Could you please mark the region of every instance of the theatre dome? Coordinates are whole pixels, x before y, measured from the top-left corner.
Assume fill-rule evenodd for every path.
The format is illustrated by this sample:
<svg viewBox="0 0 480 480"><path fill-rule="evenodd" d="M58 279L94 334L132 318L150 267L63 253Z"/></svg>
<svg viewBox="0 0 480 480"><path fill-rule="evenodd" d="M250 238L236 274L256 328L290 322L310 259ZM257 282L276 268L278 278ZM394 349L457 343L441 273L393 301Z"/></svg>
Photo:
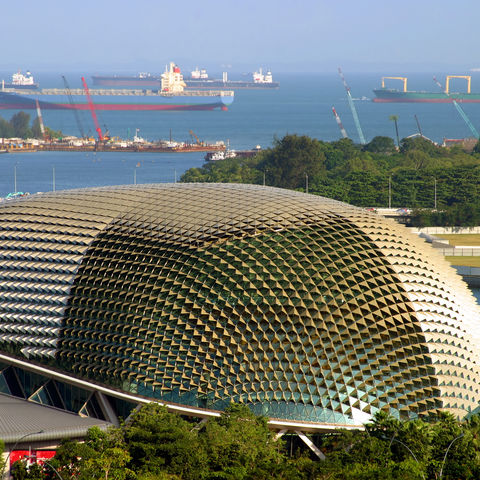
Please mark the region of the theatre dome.
<svg viewBox="0 0 480 480"><path fill-rule="evenodd" d="M286 420L347 425L365 423L376 411L385 410L400 418L415 418L445 409L462 418L480 405L480 312L472 295L447 262L431 248L402 226L362 209L314 195L261 186L230 184L153 184L72 190L30 196L0 203L0 348L46 363L78 376L166 402L222 410L232 401L248 404L255 413Z"/></svg>

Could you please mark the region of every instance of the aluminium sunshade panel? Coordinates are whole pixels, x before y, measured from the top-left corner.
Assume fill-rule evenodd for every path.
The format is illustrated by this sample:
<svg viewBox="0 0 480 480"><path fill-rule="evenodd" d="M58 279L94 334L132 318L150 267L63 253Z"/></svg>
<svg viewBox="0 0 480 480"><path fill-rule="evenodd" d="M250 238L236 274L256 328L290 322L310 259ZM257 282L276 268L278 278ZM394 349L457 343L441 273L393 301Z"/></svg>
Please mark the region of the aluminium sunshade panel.
<svg viewBox="0 0 480 480"><path fill-rule="evenodd" d="M346 424L363 422L379 409L388 409L403 419L446 409L461 417L475 410L479 402L479 311L472 296L444 259L405 229L370 212L321 197L266 187L229 184L158 184L87 189L38 195L0 205L0 341L40 358L50 354L68 371L158 399L221 409L231 401L243 401L259 413L278 418Z"/></svg>

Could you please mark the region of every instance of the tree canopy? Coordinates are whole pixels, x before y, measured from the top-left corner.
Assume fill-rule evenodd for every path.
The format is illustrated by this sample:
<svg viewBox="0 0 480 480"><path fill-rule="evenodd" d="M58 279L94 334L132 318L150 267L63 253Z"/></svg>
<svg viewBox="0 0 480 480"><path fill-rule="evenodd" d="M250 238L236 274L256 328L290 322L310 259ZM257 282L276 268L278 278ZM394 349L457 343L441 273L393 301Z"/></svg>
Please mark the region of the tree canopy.
<svg viewBox="0 0 480 480"><path fill-rule="evenodd" d="M162 406L149 403L134 413L125 424L102 431L97 426L90 429L84 443L67 440L61 443L54 458L43 464L29 466L24 462L15 462L13 474L15 480L69 479L86 480L303 480L444 480L472 480L480 478L480 416L472 415L468 420L460 421L448 413L441 412L434 418L401 421L386 412L378 412L363 430L339 430L320 435L315 435L312 439L325 455L325 460L319 460L304 444L302 449L291 434L278 439L268 427L267 418L253 415L245 405L232 404L218 417L201 423L199 419L187 420L169 412Z"/></svg>

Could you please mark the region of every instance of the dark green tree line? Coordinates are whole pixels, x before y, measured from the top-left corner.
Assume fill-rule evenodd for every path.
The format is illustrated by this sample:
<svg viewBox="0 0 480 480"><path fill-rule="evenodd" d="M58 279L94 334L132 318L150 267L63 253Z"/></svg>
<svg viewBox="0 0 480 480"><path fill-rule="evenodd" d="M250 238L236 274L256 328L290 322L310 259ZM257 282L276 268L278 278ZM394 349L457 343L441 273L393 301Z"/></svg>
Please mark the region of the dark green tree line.
<svg viewBox="0 0 480 480"><path fill-rule="evenodd" d="M102 431L96 427L91 428L84 442L64 441L48 464L27 466L24 462L16 462L13 475L15 480L69 479L88 480L265 480L437 480L471 480L480 478L480 416L474 415L464 421L457 420L450 413L439 413L436 419L430 418L401 421L384 412L379 412L363 431L342 430L314 437L314 441L326 456L326 460L319 460L306 448L292 450L268 428L266 418L253 415L245 405L231 404L220 417L200 423L199 419L186 420L156 404L148 404L133 414L130 421L120 427Z"/></svg>
<svg viewBox="0 0 480 480"><path fill-rule="evenodd" d="M20 138L24 139L31 138L43 138L40 126L40 122L38 117L35 118L30 126L30 115L22 111L20 111L12 116L8 121L1 117L0 118L0 138ZM49 138L59 138L63 136L61 132L54 131L45 126L46 133Z"/></svg>

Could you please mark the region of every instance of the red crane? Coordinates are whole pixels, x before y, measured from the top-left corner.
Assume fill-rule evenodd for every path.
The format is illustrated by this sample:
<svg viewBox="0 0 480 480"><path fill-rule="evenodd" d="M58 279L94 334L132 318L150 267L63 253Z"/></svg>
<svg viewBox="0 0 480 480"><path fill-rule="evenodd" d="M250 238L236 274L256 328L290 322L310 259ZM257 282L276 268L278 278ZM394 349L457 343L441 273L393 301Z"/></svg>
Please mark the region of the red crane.
<svg viewBox="0 0 480 480"><path fill-rule="evenodd" d="M101 128L99 124L94 105L92 100L90 94L86 81L84 77L81 77L81 78L87 99L89 107L95 126L96 131L98 135L100 141L103 141L104 139Z"/></svg>

